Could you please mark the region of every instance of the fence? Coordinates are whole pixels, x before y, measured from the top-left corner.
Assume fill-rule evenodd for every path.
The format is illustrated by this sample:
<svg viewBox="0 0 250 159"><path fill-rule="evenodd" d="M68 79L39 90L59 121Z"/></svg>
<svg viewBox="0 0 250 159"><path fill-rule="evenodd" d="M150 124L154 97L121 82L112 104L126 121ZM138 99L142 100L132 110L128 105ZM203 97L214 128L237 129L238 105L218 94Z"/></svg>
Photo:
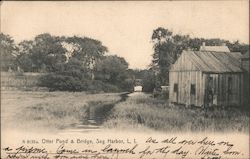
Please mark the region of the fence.
<svg viewBox="0 0 250 159"><path fill-rule="evenodd" d="M27 72L29 73L10 72L1 72L1 90L5 90L22 89L31 89L38 88L39 77L40 77L45 74L43 73L33 73Z"/></svg>

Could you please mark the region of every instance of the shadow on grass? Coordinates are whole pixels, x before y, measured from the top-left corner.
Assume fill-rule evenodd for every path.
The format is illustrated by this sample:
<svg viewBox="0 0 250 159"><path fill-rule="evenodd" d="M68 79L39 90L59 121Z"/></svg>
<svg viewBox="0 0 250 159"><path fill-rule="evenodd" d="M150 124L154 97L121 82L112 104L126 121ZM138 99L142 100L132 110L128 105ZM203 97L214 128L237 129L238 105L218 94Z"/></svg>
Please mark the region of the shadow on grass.
<svg viewBox="0 0 250 159"><path fill-rule="evenodd" d="M116 104L126 101L127 98L129 93L125 92L127 93L123 93L120 95L121 99L115 102L109 103L111 102L93 101L88 102L88 105L86 111L87 116L81 120L83 124L101 125L108 119L108 117L111 113L111 111Z"/></svg>

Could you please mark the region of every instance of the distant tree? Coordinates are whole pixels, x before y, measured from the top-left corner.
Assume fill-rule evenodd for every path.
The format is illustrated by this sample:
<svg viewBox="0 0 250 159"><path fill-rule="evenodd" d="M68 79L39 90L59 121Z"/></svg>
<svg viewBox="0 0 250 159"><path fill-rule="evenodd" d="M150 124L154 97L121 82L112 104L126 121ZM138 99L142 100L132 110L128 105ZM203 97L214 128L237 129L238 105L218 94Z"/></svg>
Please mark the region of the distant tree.
<svg viewBox="0 0 250 159"><path fill-rule="evenodd" d="M144 92L153 92L153 91L157 84L157 78L153 71L151 70L153 69L148 69L150 70L144 70L143 73L142 81L143 89Z"/></svg>
<svg viewBox="0 0 250 159"><path fill-rule="evenodd" d="M22 41L18 44L19 52L20 55L25 54L30 54L31 50L33 49L34 41L30 40L25 40L23 41Z"/></svg>
<svg viewBox="0 0 250 159"><path fill-rule="evenodd" d="M0 45L1 61L1 70L4 71L8 71L10 69L15 69L15 61L17 50L16 46L14 42L14 41L11 36L0 33Z"/></svg>
<svg viewBox="0 0 250 159"><path fill-rule="evenodd" d="M242 43L238 42L240 41L236 41L232 43L231 43L228 41L226 41L226 45L229 47L230 51L235 52L242 52L240 53L245 54L248 50L249 52L249 45Z"/></svg>
<svg viewBox="0 0 250 159"><path fill-rule="evenodd" d="M95 78L96 80L100 80L104 82L109 82L107 83L113 84L117 86L122 89L128 88L130 90L133 85L134 80L133 77L129 75L128 68L128 64L124 58L116 56L117 55L114 55L110 56L106 56L97 62L95 74Z"/></svg>
<svg viewBox="0 0 250 159"><path fill-rule="evenodd" d="M55 57L59 55L65 55L65 60L54 61L53 67L48 71L53 73L47 75L40 80L42 86L48 87L52 90L86 91L118 91L129 82L125 77L128 66L127 62L122 58L115 56L110 56L104 57L105 53L108 51L107 47L103 46L101 42L97 40L85 37L77 37L79 36L67 37L51 37L47 35L43 35L43 36L35 39L35 44L41 41L42 42L45 40L42 39L47 39L46 41L57 42L60 47L54 46L53 50L47 52L52 52L58 48L56 52L60 52L62 54L55 54L51 57ZM31 48L32 58L34 54L33 50L36 50L37 45L36 47ZM52 63L45 63L47 67L47 65L51 66ZM46 56L39 59L44 59L48 60ZM43 46L43 43L38 46ZM44 53L42 55L49 55ZM61 51L61 47L63 48ZM42 54L38 54L39 56Z"/></svg>
<svg viewBox="0 0 250 159"><path fill-rule="evenodd" d="M144 74L144 71L147 71L143 69L128 69L128 71L127 71L129 75L130 77L131 75L131 79L133 77L135 79L142 79Z"/></svg>
<svg viewBox="0 0 250 159"><path fill-rule="evenodd" d="M61 41L62 43L62 41L60 37L52 36L50 34L46 33L38 35L35 38L33 46L31 50L31 57L33 64L32 68L34 72L35 71L43 71L52 72L57 68L55 68L58 63L65 63L66 59L65 52L66 54L66 49L62 47Z"/></svg>
<svg viewBox="0 0 250 159"><path fill-rule="evenodd" d="M72 76L72 77L80 79L86 79L90 80L91 79L91 75L88 71L86 67L83 66L81 61L79 59L75 58L71 58L67 63L63 64L62 63L60 67L56 67L59 68L61 68L57 70L56 73L64 75Z"/></svg>
<svg viewBox="0 0 250 159"><path fill-rule="evenodd" d="M189 44L190 39L189 35L183 35L175 34L177 35L173 35L173 39L174 47L175 47L174 49L176 53L174 54L173 55L174 62L184 49L185 50L191 48Z"/></svg>
<svg viewBox="0 0 250 159"><path fill-rule="evenodd" d="M53 36L47 33L37 35L34 40L30 40L30 41L25 40L19 43L18 46L19 51L16 59L16 63L25 71L34 72L51 72L55 71L56 67L59 63L65 63L66 61L66 57L65 55L67 50L62 46L62 39L61 37Z"/></svg>
<svg viewBox="0 0 250 159"><path fill-rule="evenodd" d="M72 45L72 49L70 50L71 54L70 52L71 57L76 58L81 61L84 66L89 69L93 69L95 67L96 61L102 57L108 50L107 47L103 46L101 42L97 40L85 37L81 37L73 36L74 37L69 37L65 39L65 42L71 45Z"/></svg>
<svg viewBox="0 0 250 159"><path fill-rule="evenodd" d="M47 87L51 90L71 91L87 91L91 84L90 76L88 73L87 69L83 66L81 61L75 58L71 58L67 63L59 63L57 64L53 73L47 74L41 77L40 80L40 86Z"/></svg>
<svg viewBox="0 0 250 159"><path fill-rule="evenodd" d="M159 77L160 83L164 84L168 83L168 72L172 63L174 62L177 56L175 50L173 35L171 34L173 34L170 30L160 27L153 31L153 33L151 39L153 43L153 46L154 50L152 63L151 67L155 73Z"/></svg>
<svg viewBox="0 0 250 159"><path fill-rule="evenodd" d="M111 83L116 84L124 79L125 73L128 68L128 64L125 60L124 58L116 56L117 55L114 55L110 56L106 56L102 58L102 59L98 61L96 69L96 79L97 79Z"/></svg>
<svg viewBox="0 0 250 159"><path fill-rule="evenodd" d="M48 87L51 90L84 91L91 91L96 92L100 91L109 92L116 92L121 90L126 87L127 88L130 81L124 76L127 69L122 69L120 61L116 60L120 58L115 58L107 57L109 58L104 57L102 58L106 58L100 66L98 62L98 66L100 72L97 72L96 79L92 79L91 75L88 69L83 65L81 61L74 57L70 58L68 62L64 64L59 64L56 71L50 74L43 76L40 80L40 86ZM114 66L122 72L116 72L116 69L111 67L109 61L111 58L115 65Z"/></svg>
<svg viewBox="0 0 250 159"><path fill-rule="evenodd" d="M34 64L31 58L31 53L33 46L33 41L31 40L29 41L25 40L21 42L18 45L18 54L16 58L16 62L21 69L26 72L31 72L33 71L32 68Z"/></svg>

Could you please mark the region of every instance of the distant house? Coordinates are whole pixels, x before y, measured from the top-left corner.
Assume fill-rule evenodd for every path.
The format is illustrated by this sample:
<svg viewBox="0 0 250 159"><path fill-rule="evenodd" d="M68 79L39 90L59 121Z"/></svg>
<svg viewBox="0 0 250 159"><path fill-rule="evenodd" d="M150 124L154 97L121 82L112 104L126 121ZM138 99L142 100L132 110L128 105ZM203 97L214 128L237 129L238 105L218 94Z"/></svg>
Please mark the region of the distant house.
<svg viewBox="0 0 250 159"><path fill-rule="evenodd" d="M169 90L169 86L161 86L161 91L164 92L168 92Z"/></svg>
<svg viewBox="0 0 250 159"><path fill-rule="evenodd" d="M134 86L134 92L142 92L142 86Z"/></svg>
<svg viewBox="0 0 250 159"><path fill-rule="evenodd" d="M206 51L183 51L181 55L177 60L172 66L169 73L170 89L169 94L170 102L175 103L187 105L192 105L201 107L216 106L238 106L242 104L243 82L243 70L241 67L240 58L242 57L241 53L232 52Z"/></svg>
<svg viewBox="0 0 250 159"><path fill-rule="evenodd" d="M142 86L142 79L135 79L134 90L134 92L142 92L143 87Z"/></svg>
<svg viewBox="0 0 250 159"><path fill-rule="evenodd" d="M225 45L225 43L221 45L223 46L206 46L205 42L204 41L201 47L200 46L200 51L206 51L221 52L230 52L229 48Z"/></svg>

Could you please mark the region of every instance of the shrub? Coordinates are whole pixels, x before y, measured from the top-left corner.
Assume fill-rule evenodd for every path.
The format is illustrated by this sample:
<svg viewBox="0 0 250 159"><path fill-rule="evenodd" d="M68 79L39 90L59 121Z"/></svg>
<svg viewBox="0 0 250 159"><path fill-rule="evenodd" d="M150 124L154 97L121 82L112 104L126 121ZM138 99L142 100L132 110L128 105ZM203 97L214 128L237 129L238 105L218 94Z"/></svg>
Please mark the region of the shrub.
<svg viewBox="0 0 250 159"><path fill-rule="evenodd" d="M79 91L86 90L87 88L86 81L78 78L74 78L73 76L62 75L54 74L47 74L49 75L42 76L39 80L39 85L43 87L47 87L51 90L69 91Z"/></svg>
<svg viewBox="0 0 250 159"><path fill-rule="evenodd" d="M128 78L124 80L125 81L120 82L119 86L122 90L126 91L131 92L133 91L134 81L133 79Z"/></svg>
<svg viewBox="0 0 250 159"><path fill-rule="evenodd" d="M90 80L82 78L79 78L79 76L73 76L73 73L77 73L72 71L72 75L66 75L54 74L50 74L43 76L39 79L39 86L46 87L50 89L50 91L57 91L55 90L64 91L89 91L93 93L102 92L119 92L120 90L118 87L111 84L105 83L101 81L95 80Z"/></svg>
<svg viewBox="0 0 250 159"><path fill-rule="evenodd" d="M100 92L119 92L120 90L117 86L107 83L101 82L103 81L95 80L91 80L93 81L89 81L88 84L88 89L86 90L93 92L93 93Z"/></svg>
<svg viewBox="0 0 250 159"><path fill-rule="evenodd" d="M110 84L106 83L105 82L103 86L105 86L103 88L105 93L106 92L117 92L121 91L117 86Z"/></svg>

